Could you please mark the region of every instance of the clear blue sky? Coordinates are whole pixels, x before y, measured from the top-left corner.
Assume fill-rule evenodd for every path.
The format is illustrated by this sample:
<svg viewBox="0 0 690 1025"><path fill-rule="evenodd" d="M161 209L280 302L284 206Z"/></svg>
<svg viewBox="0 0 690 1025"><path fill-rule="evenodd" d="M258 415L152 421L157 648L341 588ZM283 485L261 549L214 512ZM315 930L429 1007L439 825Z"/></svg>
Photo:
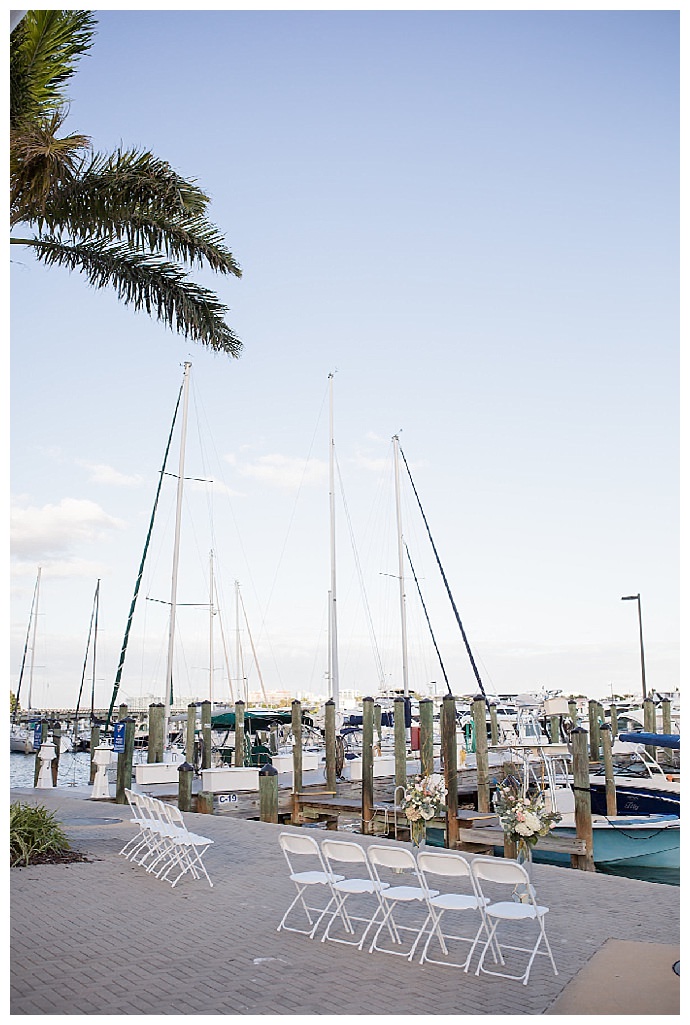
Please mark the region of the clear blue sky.
<svg viewBox="0 0 690 1025"><path fill-rule="evenodd" d="M341 689L376 694L379 682L369 634L375 633L387 685L401 682L391 436L398 432L487 692L558 689L597 697L640 689L637 607L620 596L641 593L648 686L664 691L678 686L679 17L677 11L130 11L99 11L96 42L72 83L69 126L90 135L97 150L147 146L212 196L211 213L245 272L239 282L199 274L231 307L229 322L245 343L240 361L213 355L60 269L45 269L13 250L11 269L11 686L16 689L37 565L43 572L33 703L72 704L80 681L95 583L101 578L97 700L108 701L184 359L193 362L187 475L216 481L212 502L200 484L187 488L179 601L200 606L180 610L179 694L208 696L208 564L213 544L228 657L235 660L234 580L238 579L266 688L325 693L328 550L328 373L335 375L335 437L347 511L338 496L338 581ZM406 494L402 526L454 692L469 695L478 690L414 503ZM165 606L142 598L120 695L163 694ZM422 691L442 679L412 581L407 578L412 687ZM168 600L174 484L168 482L144 591ZM229 696L218 620L215 616L215 699ZM365 616L350 538L351 523L372 621ZM240 635L249 666L249 637L243 624Z"/></svg>

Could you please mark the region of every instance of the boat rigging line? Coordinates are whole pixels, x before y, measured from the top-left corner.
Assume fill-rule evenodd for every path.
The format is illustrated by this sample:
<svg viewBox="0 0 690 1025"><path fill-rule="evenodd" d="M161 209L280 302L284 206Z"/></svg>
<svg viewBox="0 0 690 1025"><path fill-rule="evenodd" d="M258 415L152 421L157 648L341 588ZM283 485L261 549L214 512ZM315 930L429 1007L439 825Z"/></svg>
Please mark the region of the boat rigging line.
<svg viewBox="0 0 690 1025"><path fill-rule="evenodd" d="M78 734L79 709L85 680L89 654L91 647L92 637L93 635L93 681L91 707L92 721L93 717L94 696L93 691L95 684L96 654L96 636L98 617L100 583L100 579L98 579L94 596L90 622L79 690L77 698L74 720L74 740L76 745Z"/></svg>
<svg viewBox="0 0 690 1025"><path fill-rule="evenodd" d="M32 627L34 624L34 646L35 644L35 624L37 617L38 602L41 574L41 567L38 567L37 576L35 584L30 613L18 684L12 716L12 722L16 721L17 713L20 707L19 701L22 683L26 662L27 651L28 651ZM31 687L30 685L28 707L31 708ZM33 671L33 646L32 648L31 671Z"/></svg>
<svg viewBox="0 0 690 1025"><path fill-rule="evenodd" d="M412 562L407 544L404 541L404 545L408 560L417 589L420 600L426 619L442 672L448 689L448 693L452 696L452 691L431 624L426 605L424 601L418 579Z"/></svg>
<svg viewBox="0 0 690 1025"><path fill-rule="evenodd" d="M477 682L484 698L488 699L464 629L441 562L428 523L405 456L403 450L399 447L400 452L416 499L424 522L431 545L461 634Z"/></svg>
<svg viewBox="0 0 690 1025"><path fill-rule="evenodd" d="M352 551L366 618L367 626L379 680L379 686L382 691L385 685L385 676L382 659L379 650L368 599L360 560L355 540L354 532L346 497L339 463L336 455L336 468L345 517L348 529Z"/></svg>
<svg viewBox="0 0 690 1025"><path fill-rule="evenodd" d="M146 560L152 533L166 467L174 432L175 425L183 393L184 385L184 380L179 391L166 447L148 530L141 561L135 585L134 592L128 615L122 647L110 704L105 724L106 730L110 724L115 703L120 686L129 636Z"/></svg>

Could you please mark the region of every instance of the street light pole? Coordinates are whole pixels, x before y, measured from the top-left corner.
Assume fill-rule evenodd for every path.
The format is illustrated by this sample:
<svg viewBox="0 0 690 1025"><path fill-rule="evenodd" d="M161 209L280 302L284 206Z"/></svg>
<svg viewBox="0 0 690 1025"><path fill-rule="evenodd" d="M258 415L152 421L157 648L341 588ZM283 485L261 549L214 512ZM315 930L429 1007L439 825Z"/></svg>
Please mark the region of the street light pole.
<svg viewBox="0 0 690 1025"><path fill-rule="evenodd" d="M639 592L637 595L625 596L620 600L632 600L637 602L638 610L639 634L641 662L642 690L643 702L647 696L646 686L645 665L643 639L641 608L641 601Z"/></svg>

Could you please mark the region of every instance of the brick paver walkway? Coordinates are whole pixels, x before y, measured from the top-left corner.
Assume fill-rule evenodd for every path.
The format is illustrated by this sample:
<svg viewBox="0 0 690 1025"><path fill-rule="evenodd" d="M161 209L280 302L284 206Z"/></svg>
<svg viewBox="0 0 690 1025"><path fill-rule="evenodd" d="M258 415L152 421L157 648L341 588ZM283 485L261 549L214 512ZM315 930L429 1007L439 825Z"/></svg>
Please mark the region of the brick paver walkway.
<svg viewBox="0 0 690 1025"><path fill-rule="evenodd" d="M275 930L294 892L278 842L280 826L207 815L186 815L191 828L216 841L204 860L215 885L186 876L174 889L117 854L132 832L128 807L86 800L89 790L12 791L12 799L35 801L56 812L75 848L89 854L92 862L11 870L11 1014L285 1014L427 1015L432 1014L542 1014L608 938L669 944L679 942L679 888L541 865L532 868L540 900L551 908L546 927L560 974L555 977L546 958L537 958L528 986L350 948ZM376 839L349 835L366 845Z"/></svg>

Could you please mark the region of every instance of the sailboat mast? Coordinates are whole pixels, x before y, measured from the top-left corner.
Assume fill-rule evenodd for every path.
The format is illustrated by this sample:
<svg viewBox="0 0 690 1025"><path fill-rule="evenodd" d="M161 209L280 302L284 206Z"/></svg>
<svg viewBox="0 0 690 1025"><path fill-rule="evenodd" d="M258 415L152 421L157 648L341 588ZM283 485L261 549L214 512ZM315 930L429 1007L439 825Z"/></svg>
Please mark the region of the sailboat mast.
<svg viewBox="0 0 690 1025"><path fill-rule="evenodd" d="M40 569L39 567L33 594L30 613L20 671L14 709L12 715L12 722L16 721L16 717L20 707L19 702L26 661L27 653L29 646L38 591L40 576Z"/></svg>
<svg viewBox="0 0 690 1025"><path fill-rule="evenodd" d="M173 558L170 607L170 620L167 659L165 705L164 736L164 743L167 744L169 716L173 700L173 662L176 610L177 587L179 563L179 550L184 474L186 437L188 412L189 385L191 362L184 362L183 389L183 409L177 487L176 515Z"/></svg>
<svg viewBox="0 0 690 1025"><path fill-rule="evenodd" d="M213 564L213 552L211 549L210 556L210 589L209 608L210 612L209 623L209 698L211 705L211 709L213 709L213 688L214 668L213 645L213 628L214 606L214 587Z"/></svg>
<svg viewBox="0 0 690 1025"><path fill-rule="evenodd" d="M38 614L41 571L41 567L38 567L37 578L35 591L34 618L32 632L31 653L29 679L28 710L31 710L32 706L33 671L34 671L35 657L36 635Z"/></svg>
<svg viewBox="0 0 690 1025"><path fill-rule="evenodd" d="M95 644L95 635L94 626L97 618L98 598L98 594L100 583L98 579L94 596L84 659L81 680L76 702L74 722L74 741L77 742L78 738L78 734L79 712L85 679L92 637L93 635ZM94 681L95 684L95 645L94 648L93 663ZM92 713L93 711L93 686L92 688Z"/></svg>
<svg viewBox="0 0 690 1025"><path fill-rule="evenodd" d="M92 676L91 699L91 723L93 724L95 713L95 692L96 670L96 659L97 643L98 623L99 605L100 579L98 579L96 588L95 597L94 631L93 644Z"/></svg>
<svg viewBox="0 0 690 1025"><path fill-rule="evenodd" d="M223 624L223 616L219 613L219 623L226 670L228 679L231 701L235 703L235 694L232 681L232 674Z"/></svg>
<svg viewBox="0 0 690 1025"><path fill-rule="evenodd" d="M399 439L397 435L393 436L396 516L398 543L398 569L401 623L403 691L405 697L409 696L408 673L407 637L406 618L406 600L404 578L404 563L403 550L404 546L402 530L400 499L399 450Z"/></svg>
<svg viewBox="0 0 690 1025"><path fill-rule="evenodd" d="M335 705L336 716L340 710L338 663L337 611L336 588L336 546L335 523L334 425L333 402L333 376L332 372L329 376L329 497L330 523L330 551L331 585L329 600L330 652L330 676L331 698Z"/></svg>
<svg viewBox="0 0 690 1025"><path fill-rule="evenodd" d="M240 591L239 594L245 624L250 643L252 654L256 667L263 699L266 704L268 704L268 699L254 643L245 607Z"/></svg>
<svg viewBox="0 0 690 1025"><path fill-rule="evenodd" d="M240 631L240 586L239 581L235 580L235 587L236 634L236 655L237 677L237 700L244 700L248 705L248 685L245 676Z"/></svg>

